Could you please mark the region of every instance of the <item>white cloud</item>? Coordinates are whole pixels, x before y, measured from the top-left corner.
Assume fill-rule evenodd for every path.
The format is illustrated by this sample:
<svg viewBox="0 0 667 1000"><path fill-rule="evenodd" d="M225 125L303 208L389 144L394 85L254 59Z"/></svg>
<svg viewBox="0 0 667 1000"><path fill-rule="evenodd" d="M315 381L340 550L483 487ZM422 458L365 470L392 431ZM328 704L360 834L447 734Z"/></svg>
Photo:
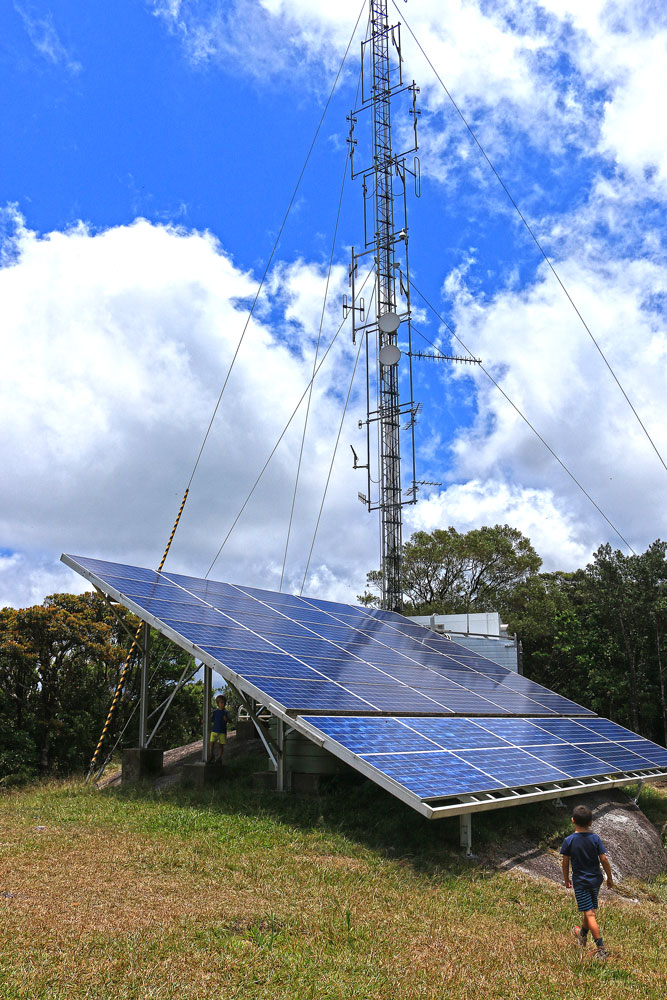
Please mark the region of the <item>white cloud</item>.
<svg viewBox="0 0 667 1000"><path fill-rule="evenodd" d="M416 508L410 519L410 529L429 531L451 525L464 532L480 526L509 523L528 537L543 560L543 570L571 570L583 565L591 555L591 545L580 539L580 531L575 519L567 511L562 498L556 498L552 490L510 485L506 481L490 479L486 480L474 479L464 484L455 484L422 501Z"/></svg>
<svg viewBox="0 0 667 1000"><path fill-rule="evenodd" d="M449 283L459 336L483 363L633 547L640 549L667 532L667 517L662 500L666 473L565 296L545 266L532 287L501 292L488 301L472 298L461 278ZM667 419L664 408L667 325L663 306L667 285L667 266L645 259L619 261L594 255L582 266L568 259L559 264L560 274L663 456L667 455ZM623 545L513 409L480 370L475 372L477 414L472 426L459 432L454 443L455 479L521 484L519 489L540 492L562 513L555 537L562 543L565 525L573 525L564 554L594 548L602 539ZM473 517L483 516L484 505L473 501Z"/></svg>
<svg viewBox="0 0 667 1000"><path fill-rule="evenodd" d="M27 603L45 586L61 588L66 577L56 562L62 550L154 566L159 559L245 319L245 308L234 303L255 293L255 277L240 272L211 236L138 221L93 235L83 226L39 239L18 220L12 257L0 271L3 364L0 379L1 458L5 471L0 488L0 551L6 553L0 572L0 603ZM312 322L321 301L325 275L313 265L280 269L272 284L272 320L251 323L198 470L168 566L203 575L311 375L314 340ZM278 587L303 406L216 567L214 577ZM289 587L299 587L352 364L349 337L341 337L317 379L288 564ZM346 443L337 462L312 568L332 595L354 597L373 558L373 539L356 497ZM339 321L327 316L323 338L327 345ZM356 434L356 411L350 413L344 443ZM331 296L340 302L338 286Z"/></svg>
<svg viewBox="0 0 667 1000"><path fill-rule="evenodd" d="M572 146L589 155L594 151L637 178L647 172L649 180L667 180L667 144L663 136L661 97L667 86L667 15L662 5L606 0L543 0L518 4L513 0L450 0L444 13L440 0L427 0L398 12L389 4L390 22L406 18L428 56L493 157L512 156L515 134L543 150L570 156ZM154 13L181 37L189 58L196 63L218 62L243 65L245 71L272 83L278 74L300 74L300 85L322 86L322 76L314 68L323 62L329 70L336 67L360 9L356 0L343 0L336 4L313 4L308 0L250 0L232 3L211 0L203 5L185 0L149 0ZM446 181L458 165L478 157L442 89L404 26L402 36L406 76L420 83L422 107L437 114L431 122L424 118L421 138L425 172Z"/></svg>
<svg viewBox="0 0 667 1000"><path fill-rule="evenodd" d="M21 18L26 31L37 52L46 60L54 65L63 65L72 75L80 72L82 68L81 64L74 59L63 43L57 31L50 11L41 17L31 5L14 0L14 8Z"/></svg>

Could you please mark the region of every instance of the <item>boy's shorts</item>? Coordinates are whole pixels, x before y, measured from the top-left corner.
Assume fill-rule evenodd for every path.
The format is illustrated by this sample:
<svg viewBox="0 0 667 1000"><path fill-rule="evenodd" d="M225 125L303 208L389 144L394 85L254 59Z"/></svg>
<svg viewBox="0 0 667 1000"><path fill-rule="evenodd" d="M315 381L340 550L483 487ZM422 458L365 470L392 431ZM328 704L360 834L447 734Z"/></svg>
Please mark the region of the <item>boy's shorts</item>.
<svg viewBox="0 0 667 1000"><path fill-rule="evenodd" d="M600 886L581 885L581 886L574 885L574 891L579 912L598 909L598 894Z"/></svg>
<svg viewBox="0 0 667 1000"><path fill-rule="evenodd" d="M227 741L227 736L223 733L210 732L210 743L220 743L221 745L225 745Z"/></svg>

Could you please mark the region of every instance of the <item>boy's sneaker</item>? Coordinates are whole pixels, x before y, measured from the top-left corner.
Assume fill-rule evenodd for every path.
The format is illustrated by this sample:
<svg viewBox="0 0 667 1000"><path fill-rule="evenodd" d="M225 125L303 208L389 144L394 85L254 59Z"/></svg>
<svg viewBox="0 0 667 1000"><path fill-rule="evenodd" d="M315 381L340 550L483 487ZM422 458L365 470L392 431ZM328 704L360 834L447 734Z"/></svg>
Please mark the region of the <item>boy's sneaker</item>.
<svg viewBox="0 0 667 1000"><path fill-rule="evenodd" d="M573 929L573 933L575 936L578 945L582 948L586 946L586 935L582 935L582 930L580 926L576 925Z"/></svg>
<svg viewBox="0 0 667 1000"><path fill-rule="evenodd" d="M605 962L608 956L607 950L603 947L597 947L596 954L595 959L601 962Z"/></svg>

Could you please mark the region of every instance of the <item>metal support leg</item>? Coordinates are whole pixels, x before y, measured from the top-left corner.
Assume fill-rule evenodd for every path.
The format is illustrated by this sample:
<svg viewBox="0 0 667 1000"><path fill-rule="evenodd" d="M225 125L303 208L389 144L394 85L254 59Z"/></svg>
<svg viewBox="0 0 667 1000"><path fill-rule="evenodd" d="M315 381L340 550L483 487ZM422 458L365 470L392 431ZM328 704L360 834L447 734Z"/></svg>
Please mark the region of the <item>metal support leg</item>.
<svg viewBox="0 0 667 1000"><path fill-rule="evenodd" d="M203 740L202 759L204 763L208 762L210 749L209 743L210 739L211 709L212 669L209 665L204 664L204 690L203 713Z"/></svg>
<svg viewBox="0 0 667 1000"><path fill-rule="evenodd" d="M272 763L276 770L278 766L277 761L279 754L277 744L271 739L268 729L258 716L257 711L258 705L253 699L247 698L230 683L229 686L237 695L241 703L244 707L253 723Z"/></svg>
<svg viewBox="0 0 667 1000"><path fill-rule="evenodd" d="M642 789L643 785L643 780L640 780L638 783L636 795L633 800L635 806L638 806L638 803Z"/></svg>
<svg viewBox="0 0 667 1000"><path fill-rule="evenodd" d="M147 748L148 724L149 669L150 641L150 630L148 624L144 623L141 635L141 651L142 655L141 666L140 691L139 726L139 746L141 750Z"/></svg>
<svg viewBox="0 0 667 1000"><path fill-rule="evenodd" d="M284 745L285 741L285 727L282 719L277 719L277 742L278 746L276 788L280 792L285 791Z"/></svg>
<svg viewBox="0 0 667 1000"><path fill-rule="evenodd" d="M469 858L474 857L472 850L472 817L470 813L460 815L460 846L465 849L465 856Z"/></svg>

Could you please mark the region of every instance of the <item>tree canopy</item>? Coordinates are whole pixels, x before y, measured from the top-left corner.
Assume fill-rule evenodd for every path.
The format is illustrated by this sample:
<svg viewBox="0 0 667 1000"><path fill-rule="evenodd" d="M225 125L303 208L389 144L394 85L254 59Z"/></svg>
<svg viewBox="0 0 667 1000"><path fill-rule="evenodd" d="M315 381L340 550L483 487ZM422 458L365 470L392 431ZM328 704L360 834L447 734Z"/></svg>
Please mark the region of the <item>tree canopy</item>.
<svg viewBox="0 0 667 1000"><path fill-rule="evenodd" d="M454 613L493 609L503 611L515 586L537 572L541 565L541 560L528 539L519 531L506 524L474 529L462 534L452 527L431 532L418 531L403 545L403 573L405 608L407 614ZM378 604L381 585L381 572L373 571L366 576L369 589L360 599L364 604Z"/></svg>
<svg viewBox="0 0 667 1000"><path fill-rule="evenodd" d="M107 603L95 594L56 594L46 598L43 604L24 609L0 609L0 784L48 773L82 771L90 761L130 645L129 637L137 627L137 619L119 605L113 614ZM159 733L159 745L168 747L192 741L201 733L202 683L187 685L179 691ZM151 708L155 708L169 694L188 659L182 650L154 631L152 635L152 665L157 668L151 687ZM128 684L110 735L110 743L121 733L137 702L137 682ZM124 745L136 745L136 714L127 729Z"/></svg>

